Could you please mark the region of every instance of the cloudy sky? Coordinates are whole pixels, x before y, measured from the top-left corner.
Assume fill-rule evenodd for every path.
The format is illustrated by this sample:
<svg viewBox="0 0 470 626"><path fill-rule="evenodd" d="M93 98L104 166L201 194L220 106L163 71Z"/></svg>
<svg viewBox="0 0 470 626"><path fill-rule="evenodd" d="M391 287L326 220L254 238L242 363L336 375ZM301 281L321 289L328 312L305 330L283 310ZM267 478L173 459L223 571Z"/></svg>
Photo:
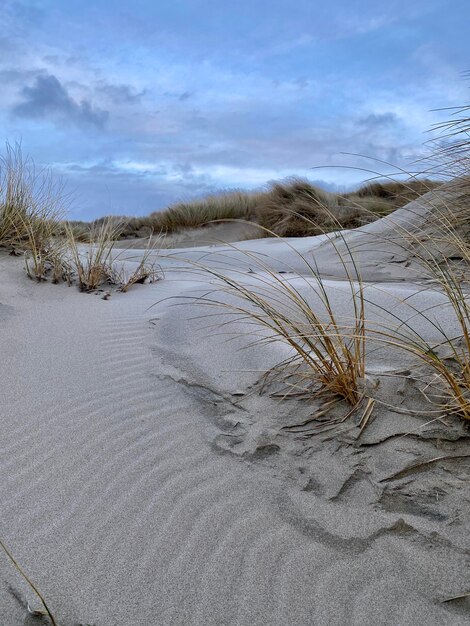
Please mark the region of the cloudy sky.
<svg viewBox="0 0 470 626"><path fill-rule="evenodd" d="M347 188L367 175L343 165L390 171L384 164L343 154L354 153L408 167L420 154L430 125L443 119L443 113L431 110L468 102L469 83L462 76L469 68L468 28L470 9L469 0L334 0L327 2L316 0L131 0L0 0L0 125L2 142L22 141L22 150L63 178L73 198L73 217L83 220L106 214L144 215L177 200L191 198L224 188L257 188L272 180L294 175L305 176L330 188Z"/></svg>

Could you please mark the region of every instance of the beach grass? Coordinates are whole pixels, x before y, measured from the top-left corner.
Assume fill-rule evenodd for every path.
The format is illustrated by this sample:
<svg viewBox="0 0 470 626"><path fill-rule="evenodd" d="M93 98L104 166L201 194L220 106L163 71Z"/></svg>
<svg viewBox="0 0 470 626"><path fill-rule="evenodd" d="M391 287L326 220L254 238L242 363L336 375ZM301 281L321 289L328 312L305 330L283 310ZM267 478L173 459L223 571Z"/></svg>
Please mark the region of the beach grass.
<svg viewBox="0 0 470 626"><path fill-rule="evenodd" d="M284 181L271 183L269 192L262 197L255 214L255 220L271 232L279 236L311 236L342 229L349 229L359 227L387 215L423 194L435 188L438 184L427 179L417 180L411 178L405 181L385 180L365 184L356 191L343 194L327 192L302 179L294 178Z"/></svg>
<svg viewBox="0 0 470 626"><path fill-rule="evenodd" d="M165 210L152 213L145 217L112 217L100 218L91 223L72 222L82 240L86 240L92 228L100 225L103 221L112 219L120 225L120 238L145 238L151 235L169 234L187 229L204 227L213 222L224 220L246 220L263 227L264 236L309 236L337 230L358 227L384 216L430 190L435 189L438 183L432 180L411 178L403 181L383 180L365 184L356 191L343 194L327 192L303 179L294 177L279 181L274 181L268 184L266 189L255 191L227 190L201 198L173 204Z"/></svg>
<svg viewBox="0 0 470 626"><path fill-rule="evenodd" d="M126 250L115 256L108 268L108 280L113 284L118 285L118 291L125 293L135 284L153 283L159 280L163 277L163 271L154 258L156 253L156 243L149 237L147 245L144 251L137 256L131 254ZM135 258L139 259L136 266L133 270L127 268L126 263L134 262ZM123 257L123 253L127 253L127 256Z"/></svg>
<svg viewBox="0 0 470 626"><path fill-rule="evenodd" d="M281 273L271 267L269 259L230 245L229 249L240 251L251 270L247 280L246 268L236 273L232 271L227 272L201 263L190 263L199 271L215 280L217 289L197 298L202 305L215 306L217 316L226 312L232 313L230 321L222 321L221 327L229 326L233 321L247 320L254 325L253 336L258 338L258 329L264 330L260 338L253 340L263 344L280 341L291 349L291 356L271 369L265 376L282 377L294 393L305 393L311 397L331 399L343 399L355 410L364 398L365 366L365 344L366 328L364 287L358 268L349 252L344 257L337 251L346 273L354 315L346 317L335 311L330 292L313 259L308 258L283 241L306 268L303 274L292 272L288 277L289 267ZM221 301L220 292L228 296Z"/></svg>
<svg viewBox="0 0 470 626"><path fill-rule="evenodd" d="M67 244L72 272L77 278L79 290L87 292L96 290L104 283L110 280L112 273L112 254L114 246L119 234L119 225L112 219L101 222L91 230L88 244L82 244L76 239L73 228L66 226Z"/></svg>
<svg viewBox="0 0 470 626"><path fill-rule="evenodd" d="M430 280L421 290L421 295L428 290L438 290L445 298L439 305L439 311L434 307L419 309L407 302L412 312L415 323L412 327L405 319L396 318L396 329L383 328L376 331L375 338L389 346L409 353L425 364L429 375L426 398L434 404L438 414L442 416L451 414L470 421L470 242L462 237L447 217L441 216L441 232L429 242L420 231L412 233L408 231L404 238L415 243L414 258ZM420 319L431 327L440 339L431 343L416 330L416 321ZM459 331L450 333L439 319L439 312L444 315L451 310ZM452 257L445 256L435 249L437 244L440 248L444 245L453 248Z"/></svg>
<svg viewBox="0 0 470 626"><path fill-rule="evenodd" d="M51 172L47 169L37 170L32 160L24 156L19 143L13 146L7 143L5 153L0 159L0 247L22 250L30 250L33 255L44 257L51 239L57 232L65 213L66 198L63 187L60 182L53 178Z"/></svg>
<svg viewBox="0 0 470 626"><path fill-rule="evenodd" d="M151 246L144 255L134 271L129 272L113 263L113 249L122 227L118 218L101 219L87 228L76 223L65 221L67 199L62 184L54 179L49 169L37 169L31 158L23 155L20 144L7 144L5 153L0 159L0 247L23 257L27 276L39 282L49 280L55 283L64 281L70 284L77 282L80 291L93 291L105 283L119 285L120 291L125 292L134 284L148 280L156 280L158 275L157 268L150 261Z"/></svg>
<svg viewBox="0 0 470 626"><path fill-rule="evenodd" d="M204 199L178 203L170 206L166 211L152 213L150 218L155 220L160 232L169 233L186 228L196 228L213 221L225 219L249 219L258 204L261 193L233 190L207 196Z"/></svg>
<svg viewBox="0 0 470 626"><path fill-rule="evenodd" d="M411 348L422 361L431 369L444 392L438 404L444 412L456 414L465 420L470 420L470 141L469 137L470 123L470 105L451 108L451 118L435 126L433 130L439 135L430 142L432 147L428 170L447 179L443 187L445 193L442 205L434 210L433 221L434 231L432 240L418 233L411 235L417 251L417 260L445 296L448 308L453 311L460 332L455 336L451 336L440 322L432 320L442 339L438 346L430 346L418 336L411 344ZM429 319L425 312L420 311L419 314ZM410 233L405 233L406 238L410 239Z"/></svg>

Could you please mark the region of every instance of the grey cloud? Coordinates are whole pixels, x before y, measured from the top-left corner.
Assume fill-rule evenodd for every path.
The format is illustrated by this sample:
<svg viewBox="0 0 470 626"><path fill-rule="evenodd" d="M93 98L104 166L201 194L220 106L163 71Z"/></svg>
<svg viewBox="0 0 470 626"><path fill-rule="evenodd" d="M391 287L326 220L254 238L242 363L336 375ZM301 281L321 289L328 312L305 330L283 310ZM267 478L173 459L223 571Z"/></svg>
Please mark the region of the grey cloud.
<svg viewBox="0 0 470 626"><path fill-rule="evenodd" d="M146 94L146 90L143 90L137 93L131 86L124 84L110 84L102 81L97 85L97 90L102 93L111 100L116 103L122 103L126 104L137 103L141 101L142 97Z"/></svg>
<svg viewBox="0 0 470 626"><path fill-rule="evenodd" d="M0 70L0 81L4 82L13 83L20 83L24 84L25 81L30 80L36 78L42 74L40 70L33 69L29 70L9 68L9 69Z"/></svg>
<svg viewBox="0 0 470 626"><path fill-rule="evenodd" d="M179 199L186 199L203 195L216 191L217 187L206 176L186 178L167 180L164 175L160 177L159 173L155 173L151 176L144 176L140 173L128 172L121 171L107 161L88 168L67 164L65 175L69 188L73 190L74 204L72 208L74 219L94 219L107 214L126 215L147 215L152 212L166 207ZM112 182L112 197L110 193L110 178Z"/></svg>
<svg viewBox="0 0 470 626"><path fill-rule="evenodd" d="M45 15L45 11L41 8L34 6L30 3L8 0L3 0L1 4L0 19L0 31L12 37L23 37L35 30L43 24Z"/></svg>
<svg viewBox="0 0 470 626"><path fill-rule="evenodd" d="M358 122L361 125L368 128L389 127L395 125L398 121L397 115L392 112L387 112L382 114L376 114L372 113L366 116L359 119Z"/></svg>
<svg viewBox="0 0 470 626"><path fill-rule="evenodd" d="M189 99L193 96L193 93L186 91L180 93L176 92L171 92L167 91L163 93L164 96L172 98L176 98L180 101L185 101Z"/></svg>
<svg viewBox="0 0 470 626"><path fill-rule="evenodd" d="M309 86L310 82L307 78L303 77L299 77L294 81L298 88L302 90L307 88Z"/></svg>
<svg viewBox="0 0 470 626"><path fill-rule="evenodd" d="M112 178L118 178L123 180L134 181L149 177L167 176L168 172L166 168L162 166L156 170L152 169L151 171L143 169L137 171L131 172L121 169L114 163L112 159L104 159L97 163L89 166L76 163L69 163L64 165L64 169L70 173L91 175L97 178L103 177L106 181Z"/></svg>
<svg viewBox="0 0 470 626"><path fill-rule="evenodd" d="M186 175L192 173L194 168L193 167L191 163L177 163L173 166L173 170L177 173L183 174Z"/></svg>
<svg viewBox="0 0 470 626"><path fill-rule="evenodd" d="M49 118L64 121L71 121L80 125L91 125L102 129L109 115L109 112L95 107L87 100L75 101L56 77L51 74L36 76L35 83L30 87L24 87L22 91L23 101L14 107L13 112L16 116L27 118Z"/></svg>

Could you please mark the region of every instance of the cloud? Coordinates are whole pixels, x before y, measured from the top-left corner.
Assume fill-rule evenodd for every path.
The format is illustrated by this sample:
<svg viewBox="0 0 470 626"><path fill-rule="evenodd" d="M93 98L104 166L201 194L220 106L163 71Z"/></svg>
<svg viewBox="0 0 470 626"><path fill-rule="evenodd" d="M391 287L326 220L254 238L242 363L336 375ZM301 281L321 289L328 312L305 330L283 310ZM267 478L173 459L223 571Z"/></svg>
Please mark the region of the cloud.
<svg viewBox="0 0 470 626"><path fill-rule="evenodd" d="M191 98L194 94L193 93L189 91L178 92L164 91L163 95L170 98L175 98L180 101L182 102L187 100Z"/></svg>
<svg viewBox="0 0 470 626"><path fill-rule="evenodd" d="M368 175L342 165L380 169L374 158L407 168L425 138L421 133L443 117L428 110L441 106L451 106L467 98L466 86L457 76L458 65L466 48L465 21L442 11L444 0L423 0L411 8L408 0L390 0L385 8L369 0L343 0L313 9L311 0L298 0L295 12L285 0L274 0L270 15L259 21L260 7L251 0L241 0L229 9L210 0L189 1L183 13L172 3L140 2L132 13L124 0L116 0L113 12L105 2L56 3L54 10L44 10L42 16L26 8L51 4L40 0L0 0L0 127L11 142L25 137L24 118L36 120L28 126L26 148L41 165L49 161L82 196L84 208L96 216L104 212L147 213L177 199L233 186L250 188L287 175L320 176L329 184L351 185ZM106 126L106 132L95 132L92 142L82 128L100 129ZM372 162L352 155L368 155Z"/></svg>
<svg viewBox="0 0 470 626"><path fill-rule="evenodd" d="M97 90L115 103L120 104L130 104L139 103L147 92L145 89L139 92L135 91L132 86L125 84L111 84L104 81L100 81L97 86Z"/></svg>
<svg viewBox="0 0 470 626"><path fill-rule="evenodd" d="M102 129L109 115L108 111L93 107L89 100L76 101L71 97L66 89L53 74L38 75L32 87L26 86L22 90L23 101L13 108L13 113L19 117L38 119L49 119L71 122L81 125L91 125Z"/></svg>
<svg viewBox="0 0 470 626"><path fill-rule="evenodd" d="M7 83L23 83L29 79L36 78L42 73L35 69L24 70L24 69L11 68L9 69L0 70L0 81Z"/></svg>
<svg viewBox="0 0 470 626"><path fill-rule="evenodd" d="M365 127L369 129L377 128L390 127L395 125L399 122L398 117L395 113L391 112L386 112L381 114L372 113L366 116L359 119L358 122L360 125Z"/></svg>

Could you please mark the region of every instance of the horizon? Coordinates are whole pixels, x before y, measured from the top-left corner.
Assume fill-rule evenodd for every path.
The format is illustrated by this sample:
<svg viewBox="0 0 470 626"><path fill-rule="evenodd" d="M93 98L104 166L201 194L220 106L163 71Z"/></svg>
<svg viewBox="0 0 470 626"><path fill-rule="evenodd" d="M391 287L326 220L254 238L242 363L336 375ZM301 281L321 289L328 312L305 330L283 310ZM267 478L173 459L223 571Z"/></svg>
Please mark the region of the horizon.
<svg viewBox="0 0 470 626"><path fill-rule="evenodd" d="M423 156L429 129L450 114L439 110L468 102L468 84L464 79L470 48L465 35L470 7L462 0L454 1L452 11L443 0L409 3L395 0L380 8L370 1L339 2L328 8L300 0L294 9L284 0L272 1L269 11L244 0L228 8L209 0L152 3L148 0L135 0L131 11L124 1L107 2L39 0L22 2L7 0L0 17L0 123L4 131L3 142L21 142L24 154L30 154L38 166L49 166L55 175L62 177L73 200L71 219L90 220L106 215L147 215L175 202L235 188L246 190L258 189L270 181L297 175L332 191L352 188L371 176L359 168L389 173L389 163L409 171L412 163Z"/></svg>

